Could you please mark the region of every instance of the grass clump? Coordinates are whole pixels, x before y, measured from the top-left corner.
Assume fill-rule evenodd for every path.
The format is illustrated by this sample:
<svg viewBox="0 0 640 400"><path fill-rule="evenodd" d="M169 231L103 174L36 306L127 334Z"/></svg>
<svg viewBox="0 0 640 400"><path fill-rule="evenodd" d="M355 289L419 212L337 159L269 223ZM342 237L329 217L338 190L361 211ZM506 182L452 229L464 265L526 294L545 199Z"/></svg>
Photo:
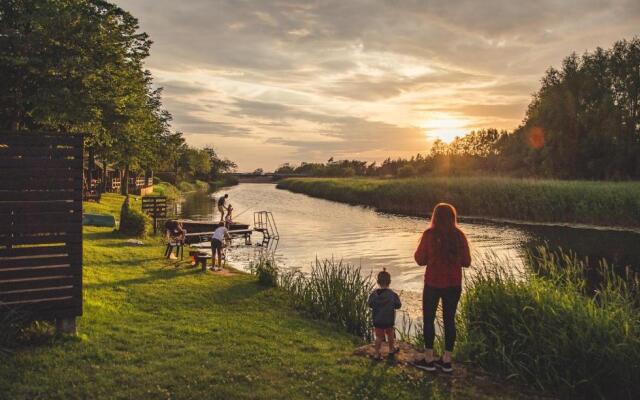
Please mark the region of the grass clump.
<svg viewBox="0 0 640 400"><path fill-rule="evenodd" d="M278 183L278 188L336 201L373 206L381 210L412 215L428 215L437 203L444 201L454 204L461 215L487 218L512 219L525 221L575 223L609 226L640 227L640 182L606 182L542 180L489 177L417 177L401 179L354 178L289 178Z"/></svg>
<svg viewBox="0 0 640 400"><path fill-rule="evenodd" d="M168 198L166 199L172 200L176 200L180 198L180 190L173 185L167 182L161 182L154 184L154 188L153 195L156 196L164 196Z"/></svg>
<svg viewBox="0 0 640 400"><path fill-rule="evenodd" d="M622 278L610 272L592 295L586 294L583 273L584 264L571 261L572 257L564 257L566 264L561 265L549 255L533 260L536 264L533 268L524 271L497 259L486 259L477 273L471 277L461 303L460 321L464 332L461 336L463 351L472 359L487 369L543 389L556 391L564 395L586 398L638 398L640 394L640 320L630 291Z"/></svg>
<svg viewBox="0 0 640 400"><path fill-rule="evenodd" d="M314 318L332 321L345 330L362 338L371 339L371 329L372 323L370 310L367 305L368 296L374 288L372 281L369 277L362 276L360 268L345 263L327 259L321 261L317 259L310 273L306 274L299 271L291 271L282 273L278 282L280 287L290 294L294 306Z"/></svg>

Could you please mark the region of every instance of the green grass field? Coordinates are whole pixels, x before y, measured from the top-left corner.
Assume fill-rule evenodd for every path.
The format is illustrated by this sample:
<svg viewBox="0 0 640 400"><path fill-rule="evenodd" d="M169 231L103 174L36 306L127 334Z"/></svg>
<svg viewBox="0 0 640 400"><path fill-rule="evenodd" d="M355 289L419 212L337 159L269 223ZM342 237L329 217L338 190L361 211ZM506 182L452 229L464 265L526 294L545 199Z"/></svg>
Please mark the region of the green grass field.
<svg viewBox="0 0 640 400"><path fill-rule="evenodd" d="M278 188L336 201L373 206L380 210L412 215L428 215L438 202L451 202L462 216L541 222L588 224L604 226L640 227L640 182L605 182L542 180L488 177L420 177L403 179L351 178L289 178L278 183Z"/></svg>
<svg viewBox="0 0 640 400"><path fill-rule="evenodd" d="M128 244L126 238L106 228L84 227L84 314L78 321L78 337L40 340L23 344L7 357L0 360L0 399L191 399L214 398L226 399L393 398L500 398L505 395L504 386L464 379L460 380L431 376L411 368L400 368L351 355L353 350L363 343L356 337L340 331L330 324L305 318L292 308L283 291L260 286L254 276L239 273L232 275L201 274L198 269L162 259L162 245L158 239L146 238L143 245ZM118 213L122 196L105 195L102 204L87 204L86 209L93 212ZM511 389L505 394L519 398L519 391Z"/></svg>

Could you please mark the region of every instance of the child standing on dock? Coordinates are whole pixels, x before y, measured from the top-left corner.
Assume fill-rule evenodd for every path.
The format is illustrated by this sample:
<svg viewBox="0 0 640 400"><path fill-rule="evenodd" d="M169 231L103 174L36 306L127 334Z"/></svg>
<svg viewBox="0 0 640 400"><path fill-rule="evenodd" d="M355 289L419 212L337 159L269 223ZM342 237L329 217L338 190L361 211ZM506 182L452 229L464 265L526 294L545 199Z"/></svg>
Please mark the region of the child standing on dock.
<svg viewBox="0 0 640 400"><path fill-rule="evenodd" d="M224 220L226 208L225 209L225 204L227 197L228 199L228 194L224 194L226 195L222 196L219 198L217 203L219 212L220 212L220 222L223 222Z"/></svg>
<svg viewBox="0 0 640 400"><path fill-rule="evenodd" d="M369 308L372 308L373 316L373 323L375 330L375 350L377 359L381 359L380 349L385 336L389 346L389 356L393 356L397 351L394 346L395 336L395 310L401 308L401 302L399 297L394 291L389 288L391 281L390 274L384 268L377 276L377 282L380 287L370 294L368 301Z"/></svg>

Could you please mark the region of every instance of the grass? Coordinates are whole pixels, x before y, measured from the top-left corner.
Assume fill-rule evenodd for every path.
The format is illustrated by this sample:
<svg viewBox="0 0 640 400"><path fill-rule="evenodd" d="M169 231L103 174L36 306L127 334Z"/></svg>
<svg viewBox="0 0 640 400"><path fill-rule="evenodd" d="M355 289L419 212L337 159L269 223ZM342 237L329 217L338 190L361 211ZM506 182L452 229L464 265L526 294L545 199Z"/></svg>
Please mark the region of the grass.
<svg viewBox="0 0 640 400"><path fill-rule="evenodd" d="M181 194L179 189L167 182L161 182L157 184L154 184L154 188L153 195L160 196L164 196L171 200L175 200L179 199Z"/></svg>
<svg viewBox="0 0 640 400"><path fill-rule="evenodd" d="M640 323L636 292L633 286L608 266L602 265L601 280L594 290L588 290L584 276L586 264L568 255L558 257L540 249L537 254L529 256L533 268L521 272L504 260L490 259L467 282L467 289L463 296L459 317L462 328L461 342L462 352L488 370L534 386L539 389L556 391L564 397L633 399L640 397Z"/></svg>
<svg viewBox="0 0 640 400"><path fill-rule="evenodd" d="M295 399L324 398L499 398L503 396L502 388L489 393L481 387L465 382L432 377L412 369L392 368L390 364L374 362L352 355L353 348L362 344L361 340L340 330L336 325L306 318L292 306L284 291L259 285L255 277L244 274L227 275L203 274L197 269L160 258L163 251L159 238L146 238L143 245L128 244L126 238L108 228L84 227L84 314L78 321L79 336L75 338L50 338L44 342L24 343L0 362L0 399L102 399L156 399L160 398L193 399L211 398L230 399L290 398ZM116 195L105 195L101 204L86 204L86 208L96 212L118 214L122 198Z"/></svg>
<svg viewBox="0 0 640 400"><path fill-rule="evenodd" d="M605 226L640 227L640 182L604 182L541 180L487 177L421 177L402 179L351 178L289 178L278 183L278 188L336 201L373 206L380 210L412 215L428 215L437 203L443 201L453 203L461 215L466 216L540 222L591 224Z"/></svg>

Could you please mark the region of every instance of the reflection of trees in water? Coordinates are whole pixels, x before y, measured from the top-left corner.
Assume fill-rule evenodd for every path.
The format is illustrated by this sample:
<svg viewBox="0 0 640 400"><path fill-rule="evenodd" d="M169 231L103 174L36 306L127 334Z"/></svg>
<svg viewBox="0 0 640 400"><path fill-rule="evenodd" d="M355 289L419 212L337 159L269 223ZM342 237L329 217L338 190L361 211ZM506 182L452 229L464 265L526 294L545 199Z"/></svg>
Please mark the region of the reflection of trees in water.
<svg viewBox="0 0 640 400"><path fill-rule="evenodd" d="M561 249L567 252L573 252L581 258L588 258L589 266L596 266L604 258L608 264L620 267L631 266L636 272L640 272L640 234L632 232L589 229L552 226L529 226L525 228L530 234L530 240L522 245L526 251L542 245L548 244L550 250L555 251Z"/></svg>

